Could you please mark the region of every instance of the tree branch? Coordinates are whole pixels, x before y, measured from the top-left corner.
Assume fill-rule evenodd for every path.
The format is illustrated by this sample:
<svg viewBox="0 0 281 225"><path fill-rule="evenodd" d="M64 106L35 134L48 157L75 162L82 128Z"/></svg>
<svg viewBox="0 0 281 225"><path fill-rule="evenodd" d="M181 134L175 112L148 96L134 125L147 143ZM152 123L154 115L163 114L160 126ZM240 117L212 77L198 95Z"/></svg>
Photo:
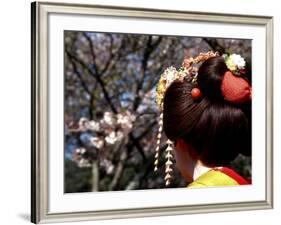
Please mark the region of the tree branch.
<svg viewBox="0 0 281 225"><path fill-rule="evenodd" d="M140 144L138 139L133 136L132 131L130 134L129 132L129 137L132 142L132 143L136 148L139 153L142 157L142 158L145 162L147 159L146 155L144 153L143 149Z"/></svg>
<svg viewBox="0 0 281 225"><path fill-rule="evenodd" d="M148 129L145 129L137 138L136 136L136 140L140 140L146 136L147 134L151 132L153 126L157 124L157 123L158 122L154 121L148 125L147 128Z"/></svg>
<svg viewBox="0 0 281 225"><path fill-rule="evenodd" d="M78 69L76 65L76 64L72 58L68 56L68 57L73 68L74 73L76 74L79 79L80 82L85 92L89 94L90 96L90 101L89 112L90 120L94 119L93 118L93 112L92 112L94 101L94 96L93 94L88 87L85 81L82 77L82 75Z"/></svg>
<svg viewBox="0 0 281 225"><path fill-rule="evenodd" d="M113 55L113 51L112 53L113 49L113 38L111 34L108 34L110 40L109 55L110 53L109 58L107 61L105 66L104 67L101 72L102 74L106 72L109 67L109 66L112 61Z"/></svg>
<svg viewBox="0 0 281 225"><path fill-rule="evenodd" d="M117 110L112 102L110 97L109 96L108 92L105 87L106 85L102 79L99 75L99 74L93 72L85 63L75 56L71 54L67 49L66 51L67 55L81 65L83 68L87 70L90 75L95 78L97 82L100 86L102 89L103 94L111 109L115 114L117 114Z"/></svg>
<svg viewBox="0 0 281 225"><path fill-rule="evenodd" d="M162 39L162 37L159 37L158 40L154 43L152 43L152 36L149 36L143 56L142 62L140 79L137 85L135 93L135 100L133 104L133 110L136 111L141 101L141 99L138 93L142 89L145 78L147 65L148 60L151 54L157 47L160 43Z"/></svg>
<svg viewBox="0 0 281 225"><path fill-rule="evenodd" d="M72 66L74 72L77 76L78 77L81 84L85 91L90 95L92 94L83 78L82 79L82 75L77 68L76 64L72 58L67 54L68 57Z"/></svg>
<svg viewBox="0 0 281 225"><path fill-rule="evenodd" d="M86 32L81 33L83 34L83 35L87 40L89 44L91 55L94 67L95 73L98 74L99 74L99 69L97 67L96 61L96 57L94 49L93 43L91 39Z"/></svg>
<svg viewBox="0 0 281 225"><path fill-rule="evenodd" d="M92 164L92 190L94 192L99 190L99 174L98 163L95 159Z"/></svg>
<svg viewBox="0 0 281 225"><path fill-rule="evenodd" d="M110 184L109 185L108 190L110 191L114 190L117 185L120 178L122 174L124 167L125 162L128 156L128 154L126 150L122 152L120 158L118 162L117 167L115 170L116 171L112 180ZM119 151L122 144L122 142L119 146Z"/></svg>
<svg viewBox="0 0 281 225"><path fill-rule="evenodd" d="M220 54L224 54L225 52L225 48L221 45L220 45L216 39L212 38L203 38L204 41L215 51L219 52Z"/></svg>
<svg viewBox="0 0 281 225"><path fill-rule="evenodd" d="M145 163L142 167L142 169L140 173L136 173L136 174L132 180L127 184L125 190L129 190L136 189L136 187L141 187L142 185L143 180L145 180L145 177L149 176L147 175L154 172L154 163L153 163L155 159L154 160L154 155L152 154ZM163 164L164 164L165 159L163 157L159 157L160 163L159 161L159 166ZM166 145L165 145L160 148L160 152L163 152L166 147Z"/></svg>

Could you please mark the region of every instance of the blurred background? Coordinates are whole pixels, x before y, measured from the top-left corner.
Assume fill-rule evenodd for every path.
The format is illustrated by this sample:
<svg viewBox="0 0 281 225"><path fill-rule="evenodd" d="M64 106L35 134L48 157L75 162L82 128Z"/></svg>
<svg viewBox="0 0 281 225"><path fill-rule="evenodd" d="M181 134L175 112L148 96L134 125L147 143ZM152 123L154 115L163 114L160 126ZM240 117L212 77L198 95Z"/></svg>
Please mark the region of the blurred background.
<svg viewBox="0 0 281 225"><path fill-rule="evenodd" d="M165 160L163 150L160 155L159 169L157 173L153 172L159 113L155 100L155 87L162 72L169 66L180 67L184 56L195 56L202 52L213 50L222 53L236 53L245 58L248 66L247 77L251 83L251 40L208 38L194 37L107 33L68 31L64 32L65 61L65 84L64 91L65 95L64 110L65 139L64 144L64 172L65 178L64 187L66 193L77 192L127 190L165 188L164 176ZM233 161L232 166L244 177L251 178L251 158L240 155ZM170 188L184 187L188 184L182 179L174 165L173 179ZM163 136L161 149L165 149L165 134Z"/></svg>

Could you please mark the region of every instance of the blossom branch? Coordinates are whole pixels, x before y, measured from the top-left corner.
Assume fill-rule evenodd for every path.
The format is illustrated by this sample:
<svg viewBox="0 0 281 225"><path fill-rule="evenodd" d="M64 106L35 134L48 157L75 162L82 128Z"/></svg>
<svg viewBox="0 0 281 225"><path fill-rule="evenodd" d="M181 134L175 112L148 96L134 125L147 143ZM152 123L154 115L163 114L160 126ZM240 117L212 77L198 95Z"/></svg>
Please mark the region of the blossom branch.
<svg viewBox="0 0 281 225"><path fill-rule="evenodd" d="M82 66L85 70L89 71L88 72L92 77L96 79L97 83L99 84L102 89L103 94L111 109L115 114L117 113L117 109L116 108L112 102L110 97L109 96L108 92L106 88L106 84L105 83L98 73L93 72L84 62L75 56L71 54L67 49L66 51L67 55Z"/></svg>

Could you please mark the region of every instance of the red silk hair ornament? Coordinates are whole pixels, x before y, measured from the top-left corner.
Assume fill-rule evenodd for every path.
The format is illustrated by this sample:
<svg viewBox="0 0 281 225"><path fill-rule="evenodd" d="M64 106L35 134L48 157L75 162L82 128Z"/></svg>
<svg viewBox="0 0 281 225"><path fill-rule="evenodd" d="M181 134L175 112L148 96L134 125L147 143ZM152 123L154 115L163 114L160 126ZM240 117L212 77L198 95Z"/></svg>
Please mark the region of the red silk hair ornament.
<svg viewBox="0 0 281 225"><path fill-rule="evenodd" d="M252 89L250 85L246 80L241 77L235 76L231 71L227 71L224 75L223 80L222 78L221 91L223 96L226 101L236 104L240 104L245 102L251 99L251 97Z"/></svg>
<svg viewBox="0 0 281 225"><path fill-rule="evenodd" d="M196 100L200 98L201 96L201 92L199 88L193 88L191 91L191 95L194 101L195 100Z"/></svg>

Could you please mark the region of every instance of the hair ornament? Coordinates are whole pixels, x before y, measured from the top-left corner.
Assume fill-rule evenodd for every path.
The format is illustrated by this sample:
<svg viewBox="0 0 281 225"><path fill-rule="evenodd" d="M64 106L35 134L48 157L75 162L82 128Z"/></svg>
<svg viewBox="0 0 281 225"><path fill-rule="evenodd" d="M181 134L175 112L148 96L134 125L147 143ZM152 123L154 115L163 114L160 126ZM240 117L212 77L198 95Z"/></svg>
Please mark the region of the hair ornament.
<svg viewBox="0 0 281 225"><path fill-rule="evenodd" d="M245 75L245 66L246 64L245 59L238 54L232 54L230 55L226 54L222 55L222 56L224 59L226 65L229 70L234 74L238 76L242 76Z"/></svg>
<svg viewBox="0 0 281 225"><path fill-rule="evenodd" d="M167 143L166 154L165 159L166 157L165 170L165 176L164 181L165 179L165 184L166 186L170 185L172 177L171 173L172 173L173 170L172 169L173 162L172 161L173 157L172 153L173 149L172 144L173 146L173 142L172 141L168 139L166 143Z"/></svg>
<svg viewBox="0 0 281 225"><path fill-rule="evenodd" d="M221 89L222 94L225 100L231 103L236 104L241 104L247 101L251 100L252 93L252 89L250 85L246 79L244 79L246 62L244 58L237 54L233 54L229 55L225 54L221 57L223 57L226 65L229 70L224 75L222 80Z"/></svg>
<svg viewBox="0 0 281 225"><path fill-rule="evenodd" d="M160 77L159 81L156 88L156 101L158 106L161 111L163 106L163 101L165 93L168 88L174 81L178 81L182 82L185 78L190 78L192 83L195 85L197 84L198 64L202 63L208 59L214 57L219 56L218 52L209 51L209 52L204 53L200 53L197 57L193 58L194 57L186 57L183 61L182 65L178 70L174 67L169 67L164 71Z"/></svg>
<svg viewBox="0 0 281 225"><path fill-rule="evenodd" d="M247 80L246 80L240 76L235 76L231 71L227 71L224 75L222 80L221 87L222 96L224 97L224 100L234 104L241 104L250 100L251 100L252 94L252 89L250 85Z"/></svg>
<svg viewBox="0 0 281 225"><path fill-rule="evenodd" d="M201 92L199 88L196 87L191 90L191 95L193 99L194 100L198 100L201 96Z"/></svg>

